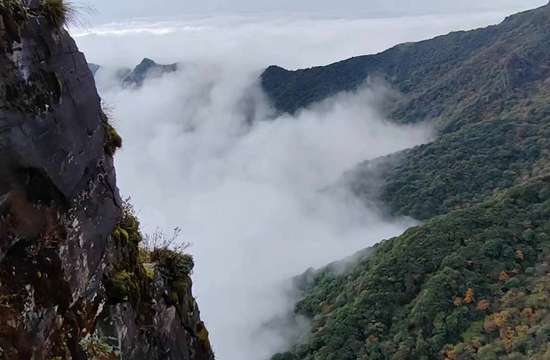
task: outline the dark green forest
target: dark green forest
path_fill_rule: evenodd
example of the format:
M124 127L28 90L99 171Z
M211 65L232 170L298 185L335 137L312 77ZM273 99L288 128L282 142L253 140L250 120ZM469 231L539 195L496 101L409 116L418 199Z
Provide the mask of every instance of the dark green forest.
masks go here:
M293 71L271 66L262 76L262 84L278 111L292 113L341 91L353 91L374 79L383 80L401 95L392 98L387 117L398 123L430 122L437 129L437 136L433 142L361 164L344 175L341 182L367 203L376 203L389 216L409 216L426 222L396 238L383 241L370 250L366 256L343 273L331 266L308 272L297 279L302 293L294 312L311 319L311 330L307 341L295 344L289 353L274 355L273 360L438 359L550 359L550 5L509 17L503 23L483 29L454 33L418 43L403 44L380 54L355 58L324 67Z
M401 236L378 244L367 258L342 275L329 266L302 280L303 297L296 306L296 312L312 319L311 337L307 343L297 346L294 353L274 356L274 360L305 359L433 359L450 357L443 351L453 352L460 359L495 359L510 355L510 359L529 354L537 359L550 349L550 283L548 257L550 253L550 177L543 176L493 196L481 204L432 219L422 226L410 229ZM491 322L504 311L515 314L498 325ZM523 297L516 307L509 304L509 297ZM522 318L522 312L528 313L530 317ZM518 326L527 326L519 332Z

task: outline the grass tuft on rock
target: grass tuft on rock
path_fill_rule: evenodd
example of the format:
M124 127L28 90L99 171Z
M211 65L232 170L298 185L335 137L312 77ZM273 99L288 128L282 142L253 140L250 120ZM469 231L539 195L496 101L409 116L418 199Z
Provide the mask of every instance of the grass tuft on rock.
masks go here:
M69 25L70 24L74 24L78 22L78 12L74 6L70 2L63 0L43 0L41 7L41 12L44 17L54 26L58 28Z
M118 133L115 128L110 121L111 116L112 112L112 108L104 103L102 103L102 107L101 116L103 125L105 130L104 149L109 155L114 156L118 149L122 148L123 142L122 138Z

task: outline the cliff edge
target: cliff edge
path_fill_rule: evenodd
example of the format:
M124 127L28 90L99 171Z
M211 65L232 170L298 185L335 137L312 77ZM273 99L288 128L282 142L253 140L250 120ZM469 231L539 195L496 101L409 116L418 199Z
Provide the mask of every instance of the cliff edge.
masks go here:
M192 258L166 249L149 249L144 259L140 244L142 239L138 223L129 205L121 201L116 184L113 156L121 140L103 112L92 74L83 55L62 25L67 15L64 2L52 0L22 2L14 0L2 0L0 4L0 176L0 359L206 359L213 359L208 336L191 291Z

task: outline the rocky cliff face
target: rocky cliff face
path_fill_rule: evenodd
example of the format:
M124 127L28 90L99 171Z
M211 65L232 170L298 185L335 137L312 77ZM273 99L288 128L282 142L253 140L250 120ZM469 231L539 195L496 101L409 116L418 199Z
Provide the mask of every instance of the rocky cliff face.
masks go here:
M199 310L192 296L189 272L175 272L181 258L171 258L169 250L156 257L149 257L151 264L144 265L138 258L140 237L137 219L128 213L118 193L112 155L121 142L102 110L93 78L85 59L67 32L55 26L48 8L37 0L24 7L20 1L3 0L0 4L0 186L0 359L213 359L206 330L199 317Z

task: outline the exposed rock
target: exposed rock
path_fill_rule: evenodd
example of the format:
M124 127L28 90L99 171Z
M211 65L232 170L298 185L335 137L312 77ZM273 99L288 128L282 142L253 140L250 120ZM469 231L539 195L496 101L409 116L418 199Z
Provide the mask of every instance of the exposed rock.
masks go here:
M181 64L175 63L167 65L158 64L153 60L146 58L133 69L123 67L116 70L114 74L116 79L125 87L141 87L147 79L152 79L159 78L167 74L175 72L180 69ZM103 66L92 63L87 63L94 77L95 77L97 73Z
M198 307L190 292L191 282L188 277L184 283L188 289L180 300L172 297L173 291L166 278L161 272L157 270L151 283L152 304L149 310L153 311L152 318L147 324L145 320L141 325L137 320L144 315L137 313L135 308L125 303L105 306L103 313L99 320L97 335L103 337L121 342L117 345L124 349L128 349L126 356L130 359L159 359L174 360L187 359L208 360L213 359L208 338L208 333L200 319Z
M154 61L150 59L145 58L130 74L123 79L122 84L125 86L133 86L138 87L142 86L145 80L149 78L159 78L165 74L172 73L178 70L178 64L176 63L168 65L164 65L158 64Z
M93 77L84 56L65 30L52 27L40 12L40 5L33 3L33 9L23 7L19 1L0 2L0 174L0 326L0 359L114 359L120 356L127 359L213 359L207 334L191 295L191 279L186 275L184 281L189 285L180 291L176 303L164 295L173 293L168 274L154 269L154 285L142 285L149 292L137 302L121 301L115 304L109 296L107 282L129 251L130 243L117 241L115 228L119 225L123 206L118 193L112 155L120 143L101 108ZM150 316L141 320L138 315L144 311Z
M88 66L94 77L101 67L102 66L92 63L88 63Z

